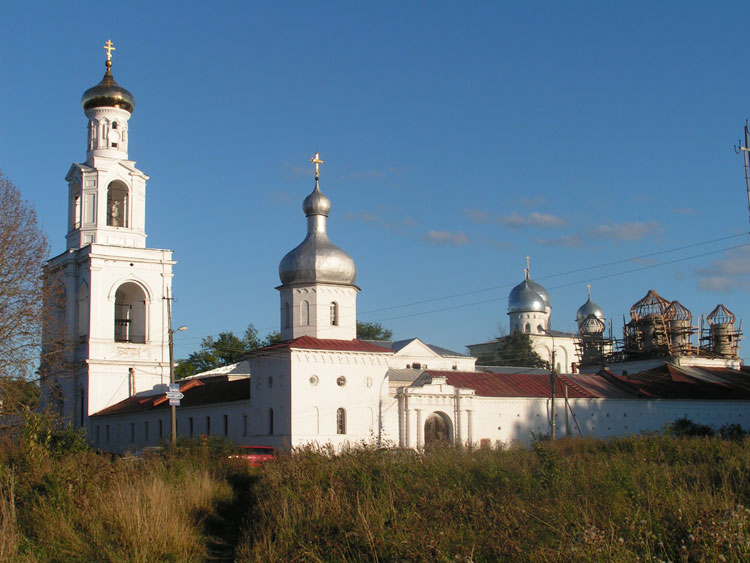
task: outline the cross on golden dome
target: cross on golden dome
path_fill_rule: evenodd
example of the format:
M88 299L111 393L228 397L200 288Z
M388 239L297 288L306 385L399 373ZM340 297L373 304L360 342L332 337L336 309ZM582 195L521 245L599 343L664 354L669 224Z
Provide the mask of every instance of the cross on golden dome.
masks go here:
M117 50L116 49L110 39L109 38L103 47L107 52L107 58L108 66L112 65L111 64L111 56L112 58L111 52L115 50Z
M316 181L319 177L319 165L324 163L324 161L319 158L319 154L320 153L316 152L314 157L310 159L311 162L315 164L315 175Z

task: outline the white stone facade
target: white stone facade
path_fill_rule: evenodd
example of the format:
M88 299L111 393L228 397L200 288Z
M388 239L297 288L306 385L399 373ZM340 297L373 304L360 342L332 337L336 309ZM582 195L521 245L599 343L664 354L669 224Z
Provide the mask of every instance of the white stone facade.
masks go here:
M302 336L311 336L316 338L350 340L356 338L356 299L359 289L355 286L349 286L333 284L317 283L318 284L288 285L279 287L281 308L281 340L289 340Z

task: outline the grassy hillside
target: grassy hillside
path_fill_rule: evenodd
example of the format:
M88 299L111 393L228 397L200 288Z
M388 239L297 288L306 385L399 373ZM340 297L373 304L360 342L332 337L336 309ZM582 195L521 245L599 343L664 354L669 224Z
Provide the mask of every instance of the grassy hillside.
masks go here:
M745 439L648 437L613 440L570 440L536 443L532 449L461 451L450 449L429 451L425 455L361 448L336 456L326 451L307 450L285 455L257 470L227 460L222 443L189 443L163 455L118 458L89 451L75 433L53 429L36 419L23 437L0 445L0 561L176 561L371 560L490 561L502 559L541 561L602 560L742 561L750 559L750 450Z

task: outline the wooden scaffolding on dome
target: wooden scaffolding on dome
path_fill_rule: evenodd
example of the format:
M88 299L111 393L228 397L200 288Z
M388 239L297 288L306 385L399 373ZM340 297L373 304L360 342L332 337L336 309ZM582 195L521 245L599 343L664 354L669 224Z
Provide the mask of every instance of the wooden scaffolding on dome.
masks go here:
M624 333L623 351L626 356L633 359L643 357L666 356L672 355L672 347L667 322L665 314L672 303L659 295L653 288L640 300L633 305L630 310L631 320L624 325Z
M604 333L606 326L603 320L593 314L589 314L578 324L578 336L575 341L576 351L580 365L593 365L605 363L605 358L612 345L611 341L604 339Z
M734 326L736 319L735 315L722 304L719 304L706 318L708 326L705 328L701 322L700 347L701 352L715 357L738 358L741 336L741 322L737 330Z

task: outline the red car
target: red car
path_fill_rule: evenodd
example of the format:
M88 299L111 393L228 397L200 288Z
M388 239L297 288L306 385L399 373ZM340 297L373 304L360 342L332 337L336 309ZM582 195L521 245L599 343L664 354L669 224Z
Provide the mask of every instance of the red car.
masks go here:
M229 456L232 459L242 459L247 461L250 466L258 466L269 461L274 461L276 457L276 452L275 448L268 446L239 446L236 453Z

